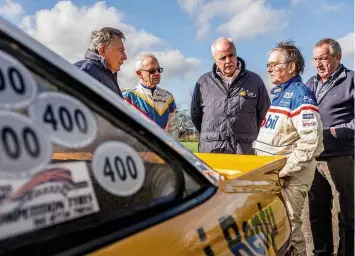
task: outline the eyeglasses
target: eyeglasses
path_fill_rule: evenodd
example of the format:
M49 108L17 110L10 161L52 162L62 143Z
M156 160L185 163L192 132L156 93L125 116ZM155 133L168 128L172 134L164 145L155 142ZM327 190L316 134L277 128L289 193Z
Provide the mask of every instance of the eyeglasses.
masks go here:
M273 69L277 66L283 64L289 64L287 62L283 63L278 63L270 62L272 63L267 63L266 67L268 68L266 69L272 68Z
M163 72L163 68L160 67L156 69L145 70L141 69L143 71L145 71L149 73L150 74L156 74L156 72L161 73Z

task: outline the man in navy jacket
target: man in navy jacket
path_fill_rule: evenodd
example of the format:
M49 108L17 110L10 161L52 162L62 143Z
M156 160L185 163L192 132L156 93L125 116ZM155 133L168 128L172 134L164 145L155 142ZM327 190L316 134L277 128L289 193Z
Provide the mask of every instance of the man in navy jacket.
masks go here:
M91 39L91 44L85 55L85 59L75 63L75 65L102 83L118 95L123 98L122 94L117 81L117 73L120 69L120 67L127 58L123 41L126 38L120 30L108 27L92 32Z
M340 210L339 217L339 233L340 239L338 253L337 255L354 255L354 71L348 69L341 64L342 51L338 42L332 39L327 38L319 41L315 46L313 52L314 63L317 70L317 74L308 80L307 85L313 90L316 97L323 125L323 133L324 137L323 141L325 149L318 159L319 163L309 195L310 219L314 245L314 255L333 255L332 216L331 212L332 204L332 193L330 185L326 177L334 182L336 188L339 193Z

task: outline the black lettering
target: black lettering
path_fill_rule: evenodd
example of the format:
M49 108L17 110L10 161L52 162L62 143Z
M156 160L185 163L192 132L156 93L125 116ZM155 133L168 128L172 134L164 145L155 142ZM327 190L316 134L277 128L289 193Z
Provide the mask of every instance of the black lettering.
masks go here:
M122 181L125 181L127 177L125 166L122 160L119 156L116 156L115 159L115 167L117 174ZM122 173L121 171L122 169Z
M24 143L26 150L31 157L34 158L38 158L40 154L40 148L38 139L35 133L31 128L25 127L22 133Z
M46 223L46 219L47 218L43 217L39 219L35 219L33 222L36 227L45 225Z
M272 227L272 232L274 235L275 237L278 233L278 230L276 224L275 218L271 207L267 210L269 211L269 215L267 215L271 218L269 222L271 223Z
M242 227L245 239L246 240L251 237L255 235L253 228L251 225L249 225L247 221L244 221L242 225Z
M111 163L108 157L106 157L105 160L103 172L104 176L109 176L112 182L115 182L115 176L113 171L112 170Z
M43 115L43 122L51 124L53 131L57 131L58 127L58 123L62 126L64 130L68 132L72 132L76 126L80 132L86 134L88 131L88 125L87 120L85 115L80 109L76 109L72 112L69 110L64 106L59 106L58 109L57 115L55 115L55 111L54 111L52 106L49 102L47 105ZM58 117L59 117L59 121L58 122Z
M256 234L258 235L259 233L266 234L264 230L263 224L261 223L260 219L256 214L252 219L252 223L254 227L255 233ZM268 248L269 248L269 245L267 239L264 241L264 245Z
M137 178L137 173L138 175L136 165L134 161L131 156L127 156L126 162L127 164L128 170L132 178L135 179Z
M220 225L223 232L225 238L227 242L230 249L232 250L234 246L241 242L241 235L239 231L238 227L234 220L232 216L228 215L230 216L225 217L225 216L219 219ZM232 235L232 234L234 233L235 237L233 240ZM231 231L234 232L231 234L230 230Z
M54 131L57 131L57 121L54 115L52 107L50 104L48 104L45 111L44 110L43 121L45 123L49 123L51 124Z
M59 115L60 121L62 125L63 128L68 132L72 132L73 130L73 125L72 118L69 112L66 108L61 106L60 108L59 106Z
M12 190L12 186L10 185L4 185L0 186L0 192L3 193L10 193Z
M80 109L76 109L74 113L74 116L75 122L79 130L84 134L88 132L88 126L86 118L84 114Z
M11 85L15 92L19 94L24 94L25 92L25 85L24 80L22 76L18 70L13 67L10 67L8 70L8 75L10 82Z
M197 232L199 236L199 239L205 244L207 245L204 247L204 251L207 256L213 256L215 255L211 247L208 243L206 234L203 228L201 226L198 230L197 228Z
M91 206L82 206L84 207L75 208L74 211L79 214L81 214L88 213L93 211L93 207Z
M9 158L14 159L18 159L21 153L21 149L19 144L19 140L17 136L12 128L8 126L4 126L1 133L1 138L4 148L6 154Z
M92 202L93 200L92 196L89 194L85 195L83 195L75 197L73 197L69 198L69 206L71 207L73 206L84 205Z

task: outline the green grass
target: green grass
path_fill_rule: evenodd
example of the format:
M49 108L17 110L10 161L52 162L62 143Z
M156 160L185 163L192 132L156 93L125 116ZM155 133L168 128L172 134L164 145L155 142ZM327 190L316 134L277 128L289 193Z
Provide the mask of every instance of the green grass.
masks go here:
M198 151L198 142L181 142L182 145L194 153L197 153Z

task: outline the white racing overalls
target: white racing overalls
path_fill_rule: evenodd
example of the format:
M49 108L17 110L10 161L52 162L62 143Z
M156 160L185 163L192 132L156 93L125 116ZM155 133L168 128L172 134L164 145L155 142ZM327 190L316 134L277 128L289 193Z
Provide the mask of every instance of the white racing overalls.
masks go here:
M298 75L283 84L272 89L274 96L270 107L261 126L258 138L253 142L253 147L257 155L285 155L288 161L278 175L285 181L285 186L282 190L292 227L292 244L297 255L306 255L306 243L301 229L302 223L301 217L305 199L313 181L316 165L315 157L319 156L324 149L323 144L323 127L314 95L302 82L301 78Z

